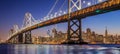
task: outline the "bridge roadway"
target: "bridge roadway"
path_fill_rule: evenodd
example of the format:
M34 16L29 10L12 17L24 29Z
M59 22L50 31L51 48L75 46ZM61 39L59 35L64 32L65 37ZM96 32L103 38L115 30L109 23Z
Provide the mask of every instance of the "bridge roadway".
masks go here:
M79 19L77 18L83 19L83 18L95 15L106 13L112 11L119 10L120 8L120 0L110 0L103 2L89 7L79 10L76 11L71 13L71 18L70 19L74 20L75 19ZM18 32L13 34L8 40L9 40L18 35L19 34L32 30L43 27L55 24L60 23L67 22L68 20L68 14L66 14L61 16L45 21L37 24L36 24L30 27L28 27Z

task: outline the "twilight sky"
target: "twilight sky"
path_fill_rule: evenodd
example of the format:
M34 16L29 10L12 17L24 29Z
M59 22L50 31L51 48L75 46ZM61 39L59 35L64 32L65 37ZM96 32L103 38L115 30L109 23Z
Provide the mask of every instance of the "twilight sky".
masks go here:
M54 4L56 0L0 0L0 39L5 40L8 38L8 34L11 27L12 28L14 24L18 24L21 27L23 23L24 15L26 12L30 12L33 16L36 19L40 19L47 15L47 14L51 8L53 4ZM108 30L109 33L112 34L120 34L120 11L113 11L113 12L102 14L94 16L88 17L82 20L82 30L85 31L87 27L88 28L91 28L91 30L97 32L95 33L104 34L105 27L107 26ZM37 29L32 33L34 33L33 35L37 33L39 33L36 35L40 35L41 33L45 34L47 30L51 29L51 28L55 26L50 26L48 27L42 28L37 30ZM65 23L61 23L63 24L57 24L57 26L56 27L58 28L59 32L60 30L66 32L67 28L67 24ZM55 8L52 13L56 12L64 1L65 0L59 0L56 7ZM67 8L67 1L66 4L62 7L65 7L61 9L63 10L66 10ZM87 1L89 0L85 0Z

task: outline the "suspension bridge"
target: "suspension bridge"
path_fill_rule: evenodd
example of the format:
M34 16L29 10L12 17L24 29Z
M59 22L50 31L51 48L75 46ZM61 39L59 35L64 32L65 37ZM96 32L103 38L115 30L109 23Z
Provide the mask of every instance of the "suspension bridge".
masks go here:
M31 31L35 29L44 27L49 26L55 24L67 22L68 23L67 38L66 43L72 42L77 43L81 43L85 41L82 40L81 31L81 22L82 24L81 20L87 17L96 15L101 14L108 13L106 12L116 11L120 9L120 0L89 0L93 2L90 2L86 3L87 0L84 1L80 0L65 0L61 6L61 7L64 6L64 5L67 1L68 5L68 9L67 11L69 12L63 11L60 10L59 13L55 13L55 14L50 16L49 18L48 15L50 15L58 1L59 0L56 0L55 4L53 6L49 12L46 17L43 18L43 20L35 20L31 13L28 12L26 13L25 14L24 22L23 23L22 28L19 28L18 25L14 25L13 28L12 30L11 28L12 33L11 31L10 38L9 37L7 41L8 43L12 43L27 44L32 43L31 32ZM83 4L87 4L87 6L85 7L83 7ZM75 26L77 27L76 30L72 27Z

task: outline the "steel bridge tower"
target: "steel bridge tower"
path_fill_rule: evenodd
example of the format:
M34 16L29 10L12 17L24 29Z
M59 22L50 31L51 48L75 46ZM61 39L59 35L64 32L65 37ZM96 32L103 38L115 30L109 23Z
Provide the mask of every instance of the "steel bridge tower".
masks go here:
M26 13L25 14L24 22L22 23L24 23L23 26L24 27L28 27L34 24L36 21L32 15L32 14L28 12ZM24 42L25 44L29 44L32 43L31 30L23 33L24 38Z
M82 5L81 4L81 0L68 0L68 31L67 35L68 33L67 39L67 43L79 43L83 42L81 32L82 34L81 29L81 18L80 17L76 17L76 19L75 20L71 19L71 12L73 12L77 10L80 10Z

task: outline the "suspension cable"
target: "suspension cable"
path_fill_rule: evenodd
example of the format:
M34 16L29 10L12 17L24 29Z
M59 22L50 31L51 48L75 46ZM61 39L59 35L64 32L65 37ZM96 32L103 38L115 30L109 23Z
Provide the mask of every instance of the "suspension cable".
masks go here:
M48 13L47 16L52 12L59 0L56 0L54 4Z
M66 0L64 0L63 4L62 4L58 10L59 11L62 9L66 2ZM55 28L57 29L57 24L55 24L54 27Z
M66 0L64 0L63 4L61 6L58 10L59 11L62 9L66 2Z

